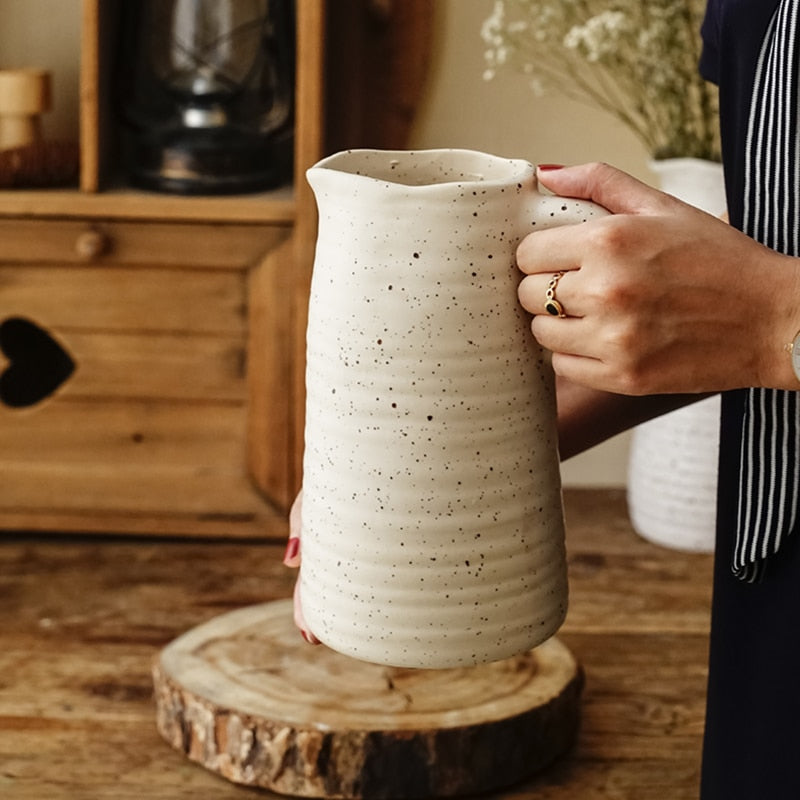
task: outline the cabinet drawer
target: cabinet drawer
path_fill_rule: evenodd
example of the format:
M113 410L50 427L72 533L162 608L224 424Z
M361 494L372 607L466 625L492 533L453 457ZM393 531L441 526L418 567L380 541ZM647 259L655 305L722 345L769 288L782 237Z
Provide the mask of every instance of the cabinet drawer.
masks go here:
M275 287L283 285L280 258L271 257L285 230L243 226L116 224L107 227L112 246L86 263L69 248L84 227L79 223L41 222L12 227L14 246L0 250L0 475L0 527L152 533L260 535L287 501L291 412L280 377L288 370L284 356L290 308ZM254 378L268 388L262 392L260 468L275 495L256 487L248 467ZM271 343L253 356L252 306L258 306L259 341ZM22 258L23 227L30 246ZM249 297L253 286L261 287L257 298Z
M0 315L11 313L30 317L61 329L110 331L223 333L240 335L245 328L247 304L243 271L159 267L116 264L96 265L6 264L0 263Z
M243 269L250 266L288 235L288 227L279 225L261 225L150 223L57 220L45 222L24 219L14 220L0 220L0 262L79 264L94 263L165 265L219 269Z
M65 397L88 397L107 399L112 397L181 398L200 400L245 400L247 312L247 281L244 273L179 270L164 268L92 267L0 266L0 330L6 361L16 354L21 357L35 345L36 337L50 336L75 364L75 371L58 391ZM37 364L20 364L18 369L37 369ZM24 320L14 326L7 321ZM4 389L0 382L0 401Z

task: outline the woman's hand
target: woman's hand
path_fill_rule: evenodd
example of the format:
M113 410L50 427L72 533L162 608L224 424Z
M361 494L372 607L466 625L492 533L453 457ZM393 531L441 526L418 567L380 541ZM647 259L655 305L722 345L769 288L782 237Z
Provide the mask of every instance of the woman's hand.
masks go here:
M577 167L539 170L539 182L559 195L593 200L611 211L614 216L529 234L520 244L516 260L526 276L519 286L520 301L535 317L531 326L536 339L552 352L555 373L573 382L601 390L627 395L710 392L747 386L797 387L785 347L800 326L800 261L769 250L723 222L604 164L591 164ZM561 319L544 313L545 293L552 276L564 270L555 292L566 316Z
M298 494L291 508L289 519L290 527L289 538L283 561L286 566L293 568L300 568L300 545L302 529L302 489ZM294 621L304 638L311 644L320 644L319 640L310 632L303 616L300 600L300 583L299 578L295 584L293 596L294 610Z

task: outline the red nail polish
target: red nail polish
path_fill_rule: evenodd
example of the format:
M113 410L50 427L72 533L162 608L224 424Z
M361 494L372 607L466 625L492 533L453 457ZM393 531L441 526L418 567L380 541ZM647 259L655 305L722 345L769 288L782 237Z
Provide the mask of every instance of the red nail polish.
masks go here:
M551 171L558 170L564 168L564 165L560 164L538 164L537 167L538 170L547 171Z
M284 557L284 562L294 559L298 555L300 547L300 541L299 537L291 537L288 541Z

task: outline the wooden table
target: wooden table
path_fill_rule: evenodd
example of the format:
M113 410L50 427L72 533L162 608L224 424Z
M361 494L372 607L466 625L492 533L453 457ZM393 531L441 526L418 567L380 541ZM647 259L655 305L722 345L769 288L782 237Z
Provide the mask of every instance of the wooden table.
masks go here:
M150 666L154 654L180 633L224 611L290 595L293 575L281 565L285 529L273 529L263 542L199 541L88 537L4 535L0 542L0 796L8 800L183 800L273 797L268 793L236 786L187 761L162 740L155 731ZM687 800L697 797L703 723L712 558L663 550L637 537L630 528L622 491L573 490L566 493L571 599L569 617L559 636L577 656L586 671L581 730L576 748L531 782L494 796L508 800Z

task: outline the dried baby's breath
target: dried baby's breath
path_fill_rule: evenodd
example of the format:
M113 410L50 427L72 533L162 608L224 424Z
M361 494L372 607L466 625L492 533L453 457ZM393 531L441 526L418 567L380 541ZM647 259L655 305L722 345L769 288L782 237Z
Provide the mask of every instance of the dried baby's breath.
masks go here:
M599 107L614 115L636 134L655 158L688 157L719 160L718 109L716 88L702 79L698 70L701 42L699 31L706 0L497 0L490 16L484 21L481 33L487 48L485 78L491 81L499 71L512 69L526 76L532 90L538 94L552 90Z

